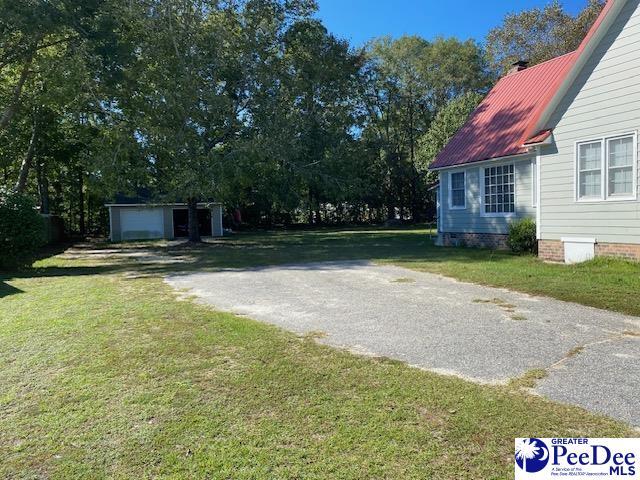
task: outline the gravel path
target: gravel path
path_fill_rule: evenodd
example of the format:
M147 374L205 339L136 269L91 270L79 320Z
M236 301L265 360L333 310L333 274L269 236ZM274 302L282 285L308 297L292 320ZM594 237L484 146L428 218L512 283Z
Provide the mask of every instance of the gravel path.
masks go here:
M537 391L548 398L578 405L640 426L640 319L542 297L534 297L505 290L463 283L431 274L417 272L393 266L379 266L364 262L340 262L271 267L169 276L166 281L176 289L186 289L206 304L273 324L298 333L325 332L322 342L365 354L386 356L437 372L456 375L473 381L487 383L504 383L533 369L547 369L548 377L538 383Z

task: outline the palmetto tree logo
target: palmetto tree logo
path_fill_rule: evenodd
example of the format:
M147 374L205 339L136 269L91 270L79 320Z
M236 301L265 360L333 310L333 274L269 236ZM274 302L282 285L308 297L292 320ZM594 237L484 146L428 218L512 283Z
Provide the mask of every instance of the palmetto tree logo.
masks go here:
M528 438L524 439L517 439L515 447L515 459L518 466L520 468L525 472L532 473L538 472L546 466L549 460L549 451L545 443L536 438Z

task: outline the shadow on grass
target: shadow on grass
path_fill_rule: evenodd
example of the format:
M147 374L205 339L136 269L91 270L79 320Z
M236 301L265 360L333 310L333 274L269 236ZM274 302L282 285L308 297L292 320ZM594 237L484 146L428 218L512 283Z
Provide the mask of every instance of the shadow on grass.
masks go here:
M230 269L248 269L252 270L278 265L307 269L333 268L329 265L318 265L324 262L373 261L386 262L421 263L496 261L507 260L514 257L507 253L486 250L436 247L426 230L411 230L363 229L343 230L283 231L252 233L241 233L218 239L207 239L203 244L191 244L187 242L142 242L114 244L102 243L88 243L76 244L60 258L73 261L69 266L55 262L51 265L14 272L0 277L0 279L98 275L123 272L135 272L132 278L143 276L163 276L168 274L215 271ZM73 265L79 259L92 265Z
M7 296L20 293L24 293L23 291L4 282L4 281L0 280L0 299Z

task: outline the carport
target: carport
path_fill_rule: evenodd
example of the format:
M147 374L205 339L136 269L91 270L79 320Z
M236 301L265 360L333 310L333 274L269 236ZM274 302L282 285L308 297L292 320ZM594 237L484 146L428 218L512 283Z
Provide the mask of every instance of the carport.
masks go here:
M150 203L114 203L104 205L109 209L110 229L110 240L114 242L130 240L159 239L173 239L187 237L188 231L187 211L187 203L154 204ZM200 234L205 237L211 236L218 237L223 235L222 216L222 205L218 203L199 203L198 208L198 220Z

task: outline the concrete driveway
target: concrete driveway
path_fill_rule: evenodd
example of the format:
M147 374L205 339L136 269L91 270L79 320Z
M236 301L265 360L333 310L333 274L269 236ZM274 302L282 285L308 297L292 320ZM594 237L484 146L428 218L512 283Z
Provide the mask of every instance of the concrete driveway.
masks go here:
M186 289L202 301L217 308L270 323L298 333L323 332L322 342L361 353L396 358L415 366L484 383L504 383L533 369L547 369L548 377L538 383L537 392L549 398L578 405L640 426L640 319L542 297L534 297L505 290L463 283L428 273L421 273L392 266L379 266L364 262L340 262L270 267L170 276L166 281L176 289Z

